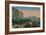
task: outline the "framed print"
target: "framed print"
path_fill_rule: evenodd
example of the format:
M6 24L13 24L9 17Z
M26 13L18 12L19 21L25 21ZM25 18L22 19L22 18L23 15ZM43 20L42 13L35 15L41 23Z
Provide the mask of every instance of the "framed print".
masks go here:
M28 2L16 1L6 1L5 4L6 2L5 7L5 17L6 15L5 20L6 18L5 23L6 21L5 26L5 34L12 34L25 33L31 33L40 32L44 32L44 24L45 14L44 16L45 12L44 9L45 11L45 4L44 3L36 2Z

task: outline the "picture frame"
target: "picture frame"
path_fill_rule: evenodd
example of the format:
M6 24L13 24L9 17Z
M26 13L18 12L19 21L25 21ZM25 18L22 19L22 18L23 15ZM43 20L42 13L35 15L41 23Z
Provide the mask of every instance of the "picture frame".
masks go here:
M5 1L5 34L20 34L20 33L37 33L37 32L44 32L45 31L45 4L44 3L40 3L41 2ZM10 22L11 20L10 19L11 17L10 17L10 13L12 13L11 11L13 10L11 9L13 7L16 8L16 6L20 6L20 7L18 7L18 10L19 8L21 9L21 7L25 6L25 7L28 7L29 6L29 9L30 7L34 7L34 8L31 8L31 10L33 9L34 10L35 7L37 8L37 7L40 7L41 4L41 9L39 10L41 12L37 12L37 14L40 13L42 15L40 16L41 18L40 19L43 19L40 21L41 22L41 25L42 27L38 29L38 28L33 27L32 29L31 28L30 29L27 28L25 29L23 28L21 29L21 28L18 28L18 29L15 28L15 29L13 29L13 30L11 29L12 31L10 31L10 27L12 26L10 24L11 22ZM37 29L37 30L34 30L34 29ZM24 8L26 10L26 8ZM37 9L35 9L36 11ZM24 12L27 15L26 13ZM21 4L19 5L19 4ZM12 6L10 7L10 6ZM36 14L36 13L34 12ZM15 31L15 30L17 30ZM18 5L17 4L18 4ZM28 9L28 8L27 8ZM42 10L41 10L42 9ZM41 11L40 10L41 10ZM27 12L28 13L28 12ZM9 21L10 20L10 21ZM31 30L30 29L31 29Z

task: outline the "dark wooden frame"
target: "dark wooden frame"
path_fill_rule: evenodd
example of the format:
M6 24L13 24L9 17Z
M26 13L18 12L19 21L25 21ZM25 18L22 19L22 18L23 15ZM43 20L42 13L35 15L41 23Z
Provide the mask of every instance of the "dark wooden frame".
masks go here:
M5 1L5 34L13 34L24 33L31 33L40 32L44 32L45 30L45 19L44 21L45 17L45 3L35 2L29 2L17 1ZM19 31L13 32L9 32L9 4L23 4L34 5L42 5L43 7L43 30L39 30L29 31Z

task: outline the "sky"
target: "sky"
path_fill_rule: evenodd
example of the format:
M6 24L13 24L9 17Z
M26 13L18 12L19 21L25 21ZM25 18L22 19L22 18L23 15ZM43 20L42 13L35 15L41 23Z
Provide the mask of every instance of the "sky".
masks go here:
M23 14L24 17L27 17L30 16L28 17L32 16L36 16L40 17L40 8L38 7L20 7L14 6L14 8L19 10L24 13Z
M38 7L22 7L14 6L14 8L20 10L20 11L23 10L28 10L35 11L39 11L41 9Z

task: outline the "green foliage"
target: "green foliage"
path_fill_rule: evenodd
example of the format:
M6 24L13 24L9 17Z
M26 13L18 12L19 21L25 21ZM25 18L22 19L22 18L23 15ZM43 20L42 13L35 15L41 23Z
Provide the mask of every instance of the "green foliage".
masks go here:
M22 27L22 25L25 26L23 28L28 28L28 27L39 27L40 26L40 18L38 17L33 16L33 17L30 18L25 18L23 17L23 12L20 12L18 9L12 8L13 9L13 12L12 12L14 15L12 16L12 25L14 26L16 23L18 26L14 28L19 28L19 27L21 28ZM27 22L32 22L32 26L31 25L30 23ZM24 23L25 25L23 25ZM25 23L26 23L26 24ZM22 25L21 24L22 24Z

